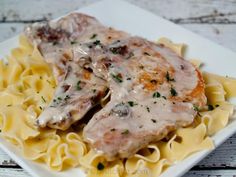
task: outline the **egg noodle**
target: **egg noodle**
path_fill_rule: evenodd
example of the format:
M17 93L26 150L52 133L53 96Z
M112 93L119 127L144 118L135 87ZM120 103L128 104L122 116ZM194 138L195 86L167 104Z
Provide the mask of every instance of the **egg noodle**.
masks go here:
M226 126L233 112L234 106L225 100L229 98L236 96L236 80L232 78L220 76L208 73L203 73L204 78L206 85L205 92L208 100L209 108L201 110L191 126L179 129L169 135L163 140L157 143L153 143L137 152L134 156L128 159L118 159L112 162L107 162L103 156L95 152L83 141L82 134L82 127L78 127L72 126L69 130L61 131L47 128L40 130L34 125L35 120L52 99L56 86L56 82L51 71L50 67L44 60L37 48L30 44L25 37L21 36L19 40L19 47L12 50L11 54L6 61L0 60L0 122L1 136L21 149L23 155L27 158L41 163L45 163L50 169L58 171L65 170L69 168L79 167L86 171L88 177L103 176L115 177L124 176L141 177L150 176L157 177L167 168L171 165L186 158L193 153L201 150L214 148L214 144L210 136ZM175 44L165 38L161 38L159 42L170 48L182 56L184 47L184 44ZM193 65L200 66L199 60L193 60Z

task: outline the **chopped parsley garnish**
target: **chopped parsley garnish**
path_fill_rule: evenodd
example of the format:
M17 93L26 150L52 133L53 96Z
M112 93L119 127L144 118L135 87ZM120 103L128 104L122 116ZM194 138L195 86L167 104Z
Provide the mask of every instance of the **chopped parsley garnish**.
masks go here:
M171 86L170 92L172 96L177 96L177 94L176 90L172 87Z
M175 79L170 77L168 70L166 74L166 79L168 82L171 81L175 81Z
M115 131L117 129L113 128L111 129L109 130L111 131Z
M78 81L76 85L76 89L79 90L81 90L82 89L80 85L81 81Z
M208 110L210 111L214 109L214 108L212 105L208 105Z
M128 51L126 44L125 46L121 46L115 47L110 48L110 51L114 54L116 54L125 55Z
M60 97L56 98L59 100L62 100L62 98Z
M146 51L145 53L144 51L144 55L152 56L148 53Z
M103 163L99 162L97 165L97 169L99 170L103 170L105 167Z
M111 74L114 80L119 83L123 82L122 77L122 75L120 73L116 75L115 74Z
M199 111L199 108L195 105L193 105L193 109L196 111Z
M101 40L97 40L92 43L95 45L100 45L101 44L100 41Z
M133 57L134 55L133 51L132 53L131 51L128 56L127 55L126 59L129 59Z
M150 112L150 108L147 106L146 108L148 112Z
M69 97L71 96L67 95L66 96L64 99L65 101L69 99L71 98Z
M125 135L129 134L129 130L127 129L125 129L121 134Z
M53 45L57 45L58 43L59 42L55 41L51 44Z
M161 96L159 92L154 92L153 94L153 98L159 98Z
M39 109L42 110L42 108L43 107L39 106Z
M154 123L158 122L154 119L152 119L150 120Z
M132 101L128 101L129 106L132 107L136 105L138 105L138 104Z
M93 39L97 37L97 34L93 34L90 38L91 39Z
M48 80L45 80L50 84L52 83Z
M23 90L22 86L19 86L18 88L21 93Z
M42 95L41 98L44 103L46 103L46 101L44 97Z
M72 45L77 43L77 41L71 41L70 44Z

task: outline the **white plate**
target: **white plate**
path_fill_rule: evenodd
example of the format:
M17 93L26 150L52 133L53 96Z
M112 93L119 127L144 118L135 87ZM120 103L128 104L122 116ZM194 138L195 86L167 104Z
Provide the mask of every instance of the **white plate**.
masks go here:
M236 77L236 54L225 48L199 36L185 29L144 10L123 1L117 1L105 0L79 10L77 11L86 13L96 17L104 24L130 33L134 35L138 35L146 38L150 40L154 40L164 36L169 38L175 42L185 43L189 45L187 52L187 58L198 58L202 60L205 65L203 69L209 72ZM17 148L4 140L5 139L0 138L0 147L22 167L34 177L55 177L78 176L85 176L81 170L77 168L62 172L54 172L50 170L44 165L40 164L24 159ZM212 151L206 150L194 154L186 159L171 167L163 173L161 177L175 177L183 175L187 171ZM228 126L213 136L214 143L217 147L236 132L236 120L232 120ZM17 46L18 37L15 37L0 44L0 58L8 54L11 49Z

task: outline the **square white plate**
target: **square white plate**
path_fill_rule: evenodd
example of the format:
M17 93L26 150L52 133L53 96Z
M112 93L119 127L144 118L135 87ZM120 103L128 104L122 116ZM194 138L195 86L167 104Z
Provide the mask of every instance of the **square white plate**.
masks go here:
M155 40L161 37L167 37L176 42L185 43L189 46L186 57L189 58L198 58L202 60L205 65L203 69L209 72L236 77L236 54L227 49L224 48L185 29L144 10L123 1L118 1L104 0L77 11L86 13L96 17L98 19L104 24L130 33L133 35L138 35L146 38L150 40ZM78 176L85 176L83 172L79 168L75 168L64 172L55 172L51 171L44 165L40 164L24 159L17 148L0 137L0 147L23 168L35 177L55 177ZM194 154L186 159L171 167L163 173L161 177L175 177L183 175L187 171L212 151L206 150ZM236 132L236 120L232 120L228 126L213 136L214 143L217 147ZM11 49L17 46L18 41L18 37L15 37L0 44L0 58L1 58L8 54Z

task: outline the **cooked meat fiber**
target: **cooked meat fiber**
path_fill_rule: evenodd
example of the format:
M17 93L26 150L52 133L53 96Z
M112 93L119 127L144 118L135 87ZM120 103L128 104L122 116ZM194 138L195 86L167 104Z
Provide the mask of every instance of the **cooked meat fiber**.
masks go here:
M139 37L133 37L124 32L119 31L103 26L93 18L82 14L72 14L57 22L52 25L46 24L47 31L54 30L59 31L59 35L63 31L67 31L62 37L56 38L57 45L53 45L47 32L41 32L42 25L36 25L25 31L30 39L37 44L48 62L51 63L58 81L58 87L54 98L63 93L63 99L69 94L69 100L58 104L51 103L44 111L38 120L39 127L48 126L61 129L68 128L71 124L82 118L88 110L98 103L104 96L107 88L110 89L111 97L109 102L100 111L95 114L85 127L83 132L84 138L95 150L104 154L107 160L113 160L117 157L130 157L136 152L150 143L158 141L177 128L186 126L192 123L197 113L194 107L200 107L206 105L206 98L204 94L204 83L201 75L197 68L168 48L162 45L156 44ZM70 46L71 39L78 41L78 44ZM84 78L84 72L89 73L91 79ZM81 89L76 89L78 81L81 85ZM94 94L91 90L100 90ZM64 59L65 53L69 59ZM69 88L67 93L63 92ZM70 25L70 29L65 27ZM52 108L54 112L50 114Z
M91 62L85 50L80 49L81 43L87 43L90 47L93 46L99 45L100 43L107 44L111 43L119 39L125 38L128 34L101 25L95 18L83 14L75 13L67 16L55 22L37 23L27 27L25 30L25 34L32 43L38 46L38 47L45 59L52 67L54 75L58 83L58 86L55 93L54 98L47 108L42 113L37 120L37 125L40 127L50 126L49 127L63 130L68 129L70 125L81 119L91 108L100 103L100 100L105 96L108 86L106 81L98 76L96 76L88 66Z

